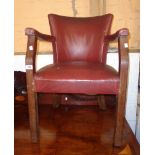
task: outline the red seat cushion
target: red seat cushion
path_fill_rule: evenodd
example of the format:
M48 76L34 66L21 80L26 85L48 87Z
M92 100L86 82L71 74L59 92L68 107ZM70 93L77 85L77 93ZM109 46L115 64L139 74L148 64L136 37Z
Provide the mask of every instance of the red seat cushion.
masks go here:
M117 71L111 67L107 65L104 65L100 63L80 62L65 62L63 63L47 65L35 73L34 77L35 87L35 91L38 92L62 93L73 93L92 94L118 94L119 82L119 75Z

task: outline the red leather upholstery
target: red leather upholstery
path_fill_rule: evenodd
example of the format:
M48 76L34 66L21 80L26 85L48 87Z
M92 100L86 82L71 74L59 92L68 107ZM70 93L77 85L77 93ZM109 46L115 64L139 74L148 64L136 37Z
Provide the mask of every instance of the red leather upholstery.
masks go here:
M93 17L89 17L85 18L79 17L73 18L75 17L68 17L51 14L49 14L48 17L52 35L56 37L56 51L54 51L54 61L56 62L73 61L86 61L97 62L101 62L105 64L106 60L107 46L108 46L104 41L105 34L106 35L110 33L110 32L113 16L112 14L108 14L101 16Z
M118 93L119 83L119 76L117 72L111 67L107 65L104 65L100 63L82 62L66 62L57 64L51 65L49 65L41 69L36 73L34 77L35 83L35 91L57 93L75 93L94 94L116 94Z

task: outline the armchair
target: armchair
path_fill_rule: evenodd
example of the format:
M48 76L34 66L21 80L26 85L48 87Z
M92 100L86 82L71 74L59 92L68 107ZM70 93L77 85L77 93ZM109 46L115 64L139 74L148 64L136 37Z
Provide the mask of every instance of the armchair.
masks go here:
M125 108L128 73L128 29L124 28L119 30L114 34L110 34L110 32L113 16L112 14L106 14L101 16L91 17L83 18L85 17L69 17L61 16L53 14L49 14L48 17L51 31L51 35L43 34L32 28L26 28L25 33L28 37L26 57L26 76L27 80L28 102L30 124L31 138L33 143L37 142L39 138L38 119L37 94L38 92L49 93L56 93L60 94L67 93L97 95L109 94L113 94L117 95L116 121L115 125L114 140L114 146L121 146L122 142L123 126L124 121L125 117ZM53 51L54 63L46 66L37 71L35 67L36 59L35 59L37 48L37 40L42 40L46 41L51 42L53 47ZM119 72L110 66L106 64L106 58L108 47L109 42L116 41L118 42L119 68Z

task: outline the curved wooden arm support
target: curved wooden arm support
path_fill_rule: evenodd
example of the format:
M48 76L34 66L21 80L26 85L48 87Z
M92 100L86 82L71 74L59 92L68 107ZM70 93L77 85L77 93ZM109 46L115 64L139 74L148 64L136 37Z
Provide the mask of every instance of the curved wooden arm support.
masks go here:
M33 142L37 142L38 140L38 113L36 100L36 96L34 92L34 85L33 76L35 71L36 71L35 67L35 63L37 47L37 36L35 35L34 34L35 31L31 31L27 29L26 31L26 35L28 35L27 48L25 63L26 65L26 77L27 81L28 99L28 103L29 117L31 118L30 121L31 137Z
M106 41L113 41L118 40L118 45L119 63L119 69L120 81L118 97L118 101L116 115L117 113L116 121L116 125L117 127L115 133L115 137L114 142L115 146L120 146L122 143L122 136L123 130L124 118L121 116L125 116L126 97L127 90L128 78L128 76L129 61L128 44L128 37L129 33L128 29L124 28L117 31L117 32L111 35L106 36Z
M37 40L46 41L51 42L53 46L53 50L55 50L55 42L56 40L54 36L48 35L41 33L33 28L26 28L25 31L25 35L29 36L28 37L27 47L26 58L26 71L33 71L34 74L35 70L35 60L37 48Z
M129 60L128 51L129 51L128 48L128 38L129 32L127 28L123 28L119 30L116 33L106 36L105 39L107 42L116 41L118 41L118 46L119 60L120 64L119 62L119 72L121 72L121 71L124 67L122 69L122 66L127 65L127 67L129 62L128 58ZM121 76L121 73L120 74Z
M128 46L128 38L129 32L127 28L123 28L119 30L116 33L109 35L105 37L105 41L108 43L109 42L117 41L118 42L118 46L119 62L119 68L120 82L119 86L118 101L116 113L116 125L115 132L114 145L117 146L121 146L122 142L123 129L124 121L125 118L121 116L125 116L126 97L127 90L128 78L128 76L129 61Z
M119 30L115 33L110 35L107 35L105 38L106 41L114 41L118 39L119 37L124 36L128 36L129 34L129 32L127 28L123 28Z
M56 40L54 36L49 35L41 33L33 28L26 28L25 31L25 35L32 36L36 36L38 40L42 40L50 42L55 42L55 40Z
M32 142L35 142L34 143L38 141L38 109L36 101L37 96L34 92L34 81L33 77L35 72L36 72L36 66L35 68L36 60L37 42L37 40L46 41L51 42L53 46L53 51L55 50L56 46L55 47L55 42L56 40L54 36L48 35L41 33L36 30L32 28L26 28L25 31L25 35L29 36L28 37L27 46L26 58L25 61L26 67L26 74L27 84L28 96L28 101L29 105L28 107L29 111L30 121L31 134Z

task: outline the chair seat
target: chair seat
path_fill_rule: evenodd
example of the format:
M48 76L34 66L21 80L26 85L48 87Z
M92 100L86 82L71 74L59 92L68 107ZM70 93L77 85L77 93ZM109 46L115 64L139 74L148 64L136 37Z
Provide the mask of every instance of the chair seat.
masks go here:
M82 62L62 62L64 63L55 64L51 64L44 67L37 71L34 76L35 88L35 92L40 92L61 93L70 93L93 94L118 94L119 82L119 75L117 71L113 68L107 65L104 65L100 63Z

